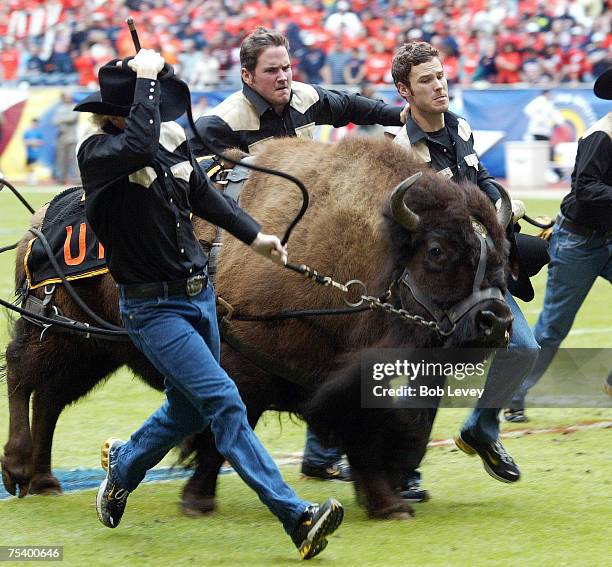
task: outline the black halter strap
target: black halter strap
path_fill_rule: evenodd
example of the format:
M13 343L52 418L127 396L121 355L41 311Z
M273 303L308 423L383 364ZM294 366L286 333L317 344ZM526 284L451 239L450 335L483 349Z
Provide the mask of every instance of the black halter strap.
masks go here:
M471 295L446 310L440 308L433 304L430 298L421 292L409 271L405 269L401 276L399 281L408 287L415 300L432 316L441 327L445 326L444 332L448 334L452 333L457 323L471 308L480 303L492 299L504 301L503 291L496 287L481 288L486 270L488 255L493 248L493 242L486 229L483 225L472 218L472 226L480 244L480 250L478 263L475 274Z

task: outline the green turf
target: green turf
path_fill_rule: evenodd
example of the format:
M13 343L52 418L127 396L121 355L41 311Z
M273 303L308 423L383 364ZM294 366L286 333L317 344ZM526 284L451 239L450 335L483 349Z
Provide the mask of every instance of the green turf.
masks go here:
M356 505L349 485L298 481L297 466L287 466L282 472L306 499L319 500L333 493L347 505L347 521L319 561L344 565L587 565L600 566L607 562L610 534L610 430L579 432L570 435L548 434L511 439L504 443L520 464L525 478L516 486L499 484L485 474L478 459L472 459L448 447L430 449L422 467L426 484L433 494L432 502L417 506L417 518L409 522L370 522ZM0 544L65 544L64 562L68 565L154 565L198 563L228 565L280 565L294 562L298 558L279 526L235 475L222 477L220 490L221 510L216 517L200 520L182 518L176 505L181 483L173 482L143 485L131 498L123 526L111 532L97 523L91 490L55 498L33 497L0 501L0 513L4 526ZM128 436L160 402L161 396L142 385L128 373L120 370L108 383L62 414L55 436L53 465L62 468L98 466L100 442L108 435ZM564 346L582 347L611 346L610 284L599 279L585 303ZM303 450L304 426L300 424L268 413L257 428L260 437L275 456L286 456ZM532 428L544 428L590 420L612 420L610 409L534 409L529 412ZM6 189L0 193L0 246L17 240L25 230L29 215ZM441 410L432 437L446 440L457 431L468 410ZM0 295L6 299L12 295L13 252L0 255ZM541 306L545 272L535 278L536 300L522 306L530 322L534 322ZM557 201L526 199L529 214L556 214ZM0 445L4 444L8 432L7 399L3 392L0 396ZM4 350L8 340L6 312L0 314L0 350ZM51 193L26 194L36 206L50 199ZM504 425L504 431L525 427L520 425Z
M609 442L609 431L593 431L564 435L535 436L509 440L506 444L527 471L524 481L512 486L498 483L485 474L476 458L469 458L451 447L430 449L424 466L433 497L429 503L416 505L416 517L408 521L369 521L355 502L350 485L299 480L296 471L285 470L286 479L306 498L318 500L334 493L347 506L347 520L319 561L323 564L399 566L408 565L446 566L569 565L601 567L607 563L611 533L609 519L612 489L609 469L591 459ZM221 508L214 517L195 519L182 517L178 508L179 482L142 485L131 497L122 525L112 532L99 524L95 515L93 490L57 498L37 497L1 502L3 516L10 519L10 529L1 538L4 544L64 545L64 562L68 565L156 565L201 563L207 565L288 565L297 562L296 552L278 524L236 476L223 476L220 485Z

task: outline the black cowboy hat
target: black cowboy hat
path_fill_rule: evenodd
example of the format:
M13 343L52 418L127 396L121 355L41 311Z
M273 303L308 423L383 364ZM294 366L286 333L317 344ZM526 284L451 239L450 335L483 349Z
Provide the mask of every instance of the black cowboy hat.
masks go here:
M86 97L74 107L74 111L87 112L105 115L126 117L130 114L136 82L136 73L128 67L127 63L131 58L123 60L121 67L116 65L119 59L114 59L100 68L98 75L101 90ZM188 87L185 83L174 76L174 69L167 63L158 75L161 89L160 112L162 122L175 120L186 111L190 102L190 92Z
M515 232L513 235L514 243L511 247L511 256L510 261L511 265L518 265L518 276L509 275L507 282L510 293L524 301L529 302L534 298L534 290L531 283L530 278L536 275L550 260L547 241L538 237Z
M612 100L612 67L603 72L596 80L594 86L594 94L599 98L606 100Z

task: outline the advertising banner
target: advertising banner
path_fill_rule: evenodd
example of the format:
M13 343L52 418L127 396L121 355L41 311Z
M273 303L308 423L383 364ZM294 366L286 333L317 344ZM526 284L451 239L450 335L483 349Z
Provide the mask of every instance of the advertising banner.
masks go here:
M473 128L477 151L491 174L497 177L506 177L505 164L505 142L528 140L527 128L529 120L524 108L541 93L542 89L456 89L451 100L451 110L466 118ZM23 134L30 126L33 118L39 118L39 126L44 138L39 161L39 177L48 177L53 172L57 131L53 123L53 115L60 102L61 88L36 88L26 91L18 89L0 89L1 134L0 139L0 168L6 177L17 180L24 179L26 174L26 157ZM553 145L576 141L589 126L609 111L610 104L595 97L590 87L580 88L552 88L552 101L563 117L563 121L554 128L551 139ZM194 111L214 107L232 93L228 90L193 92ZM333 130L330 126L319 126L315 134L318 139L332 142L353 131L361 133L367 131L350 126ZM376 94L390 104L404 104L395 89L389 87L379 89ZM73 96L75 102L87 94L85 91L74 91ZM381 129L370 129L371 134L381 135ZM87 116L80 116L81 124L85 123Z

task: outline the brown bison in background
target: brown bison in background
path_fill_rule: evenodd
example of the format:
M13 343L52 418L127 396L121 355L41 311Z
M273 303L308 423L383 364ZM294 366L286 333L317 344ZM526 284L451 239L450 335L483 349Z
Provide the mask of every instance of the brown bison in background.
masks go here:
M383 140L349 138L333 146L299 139L272 140L258 154L256 164L282 169L304 180L310 193L310 207L289 241L289 261L304 263L341 282L357 278L365 283L369 295L382 296L408 267L418 288L439 308L448 308L471 294L481 246L470 223L474 217L487 228L495 244L488 257L482 288L497 287L504 292L507 245L503 230L487 197L475 187L460 186L426 169L402 200L391 210L389 199L394 188L421 168L401 149ZM338 442L345 450L372 517L404 517L412 510L396 493L402 471L418 465L424 453L435 410L361 409L358 352L365 347L454 346L503 346L511 323L510 311L503 301L490 300L471 308L447 338L428 328L412 325L392 314L379 311L263 322L229 320L233 346L223 342L222 364L237 383L253 426L267 409L301 413L324 438ZM10 493L60 491L59 483L50 470L51 443L55 424L63 408L83 395L119 366L126 364L153 386L161 389L162 378L131 345L50 333L39 343L40 329L20 318L6 353L10 410L10 435L2 462L3 482ZM294 273L263 261L235 239L224 236L215 281L216 293L240 314L266 315L288 310L343 308L342 294L335 289L315 285ZM243 188L240 204L262 223L264 232L282 233L299 207L300 195L296 187L283 179L253 172ZM193 439L197 469L183 490L183 509L195 515L214 510L216 479L222 461L209 429ZM119 324L116 289L110 275L75 283L84 300L105 319ZM431 319L404 285L395 284L389 303ZM60 288L53 299L66 316L87 321ZM210 241L214 230L199 219L193 219L197 235ZM16 286L23 286L23 247L17 257ZM31 433L28 418L28 402L34 393Z

